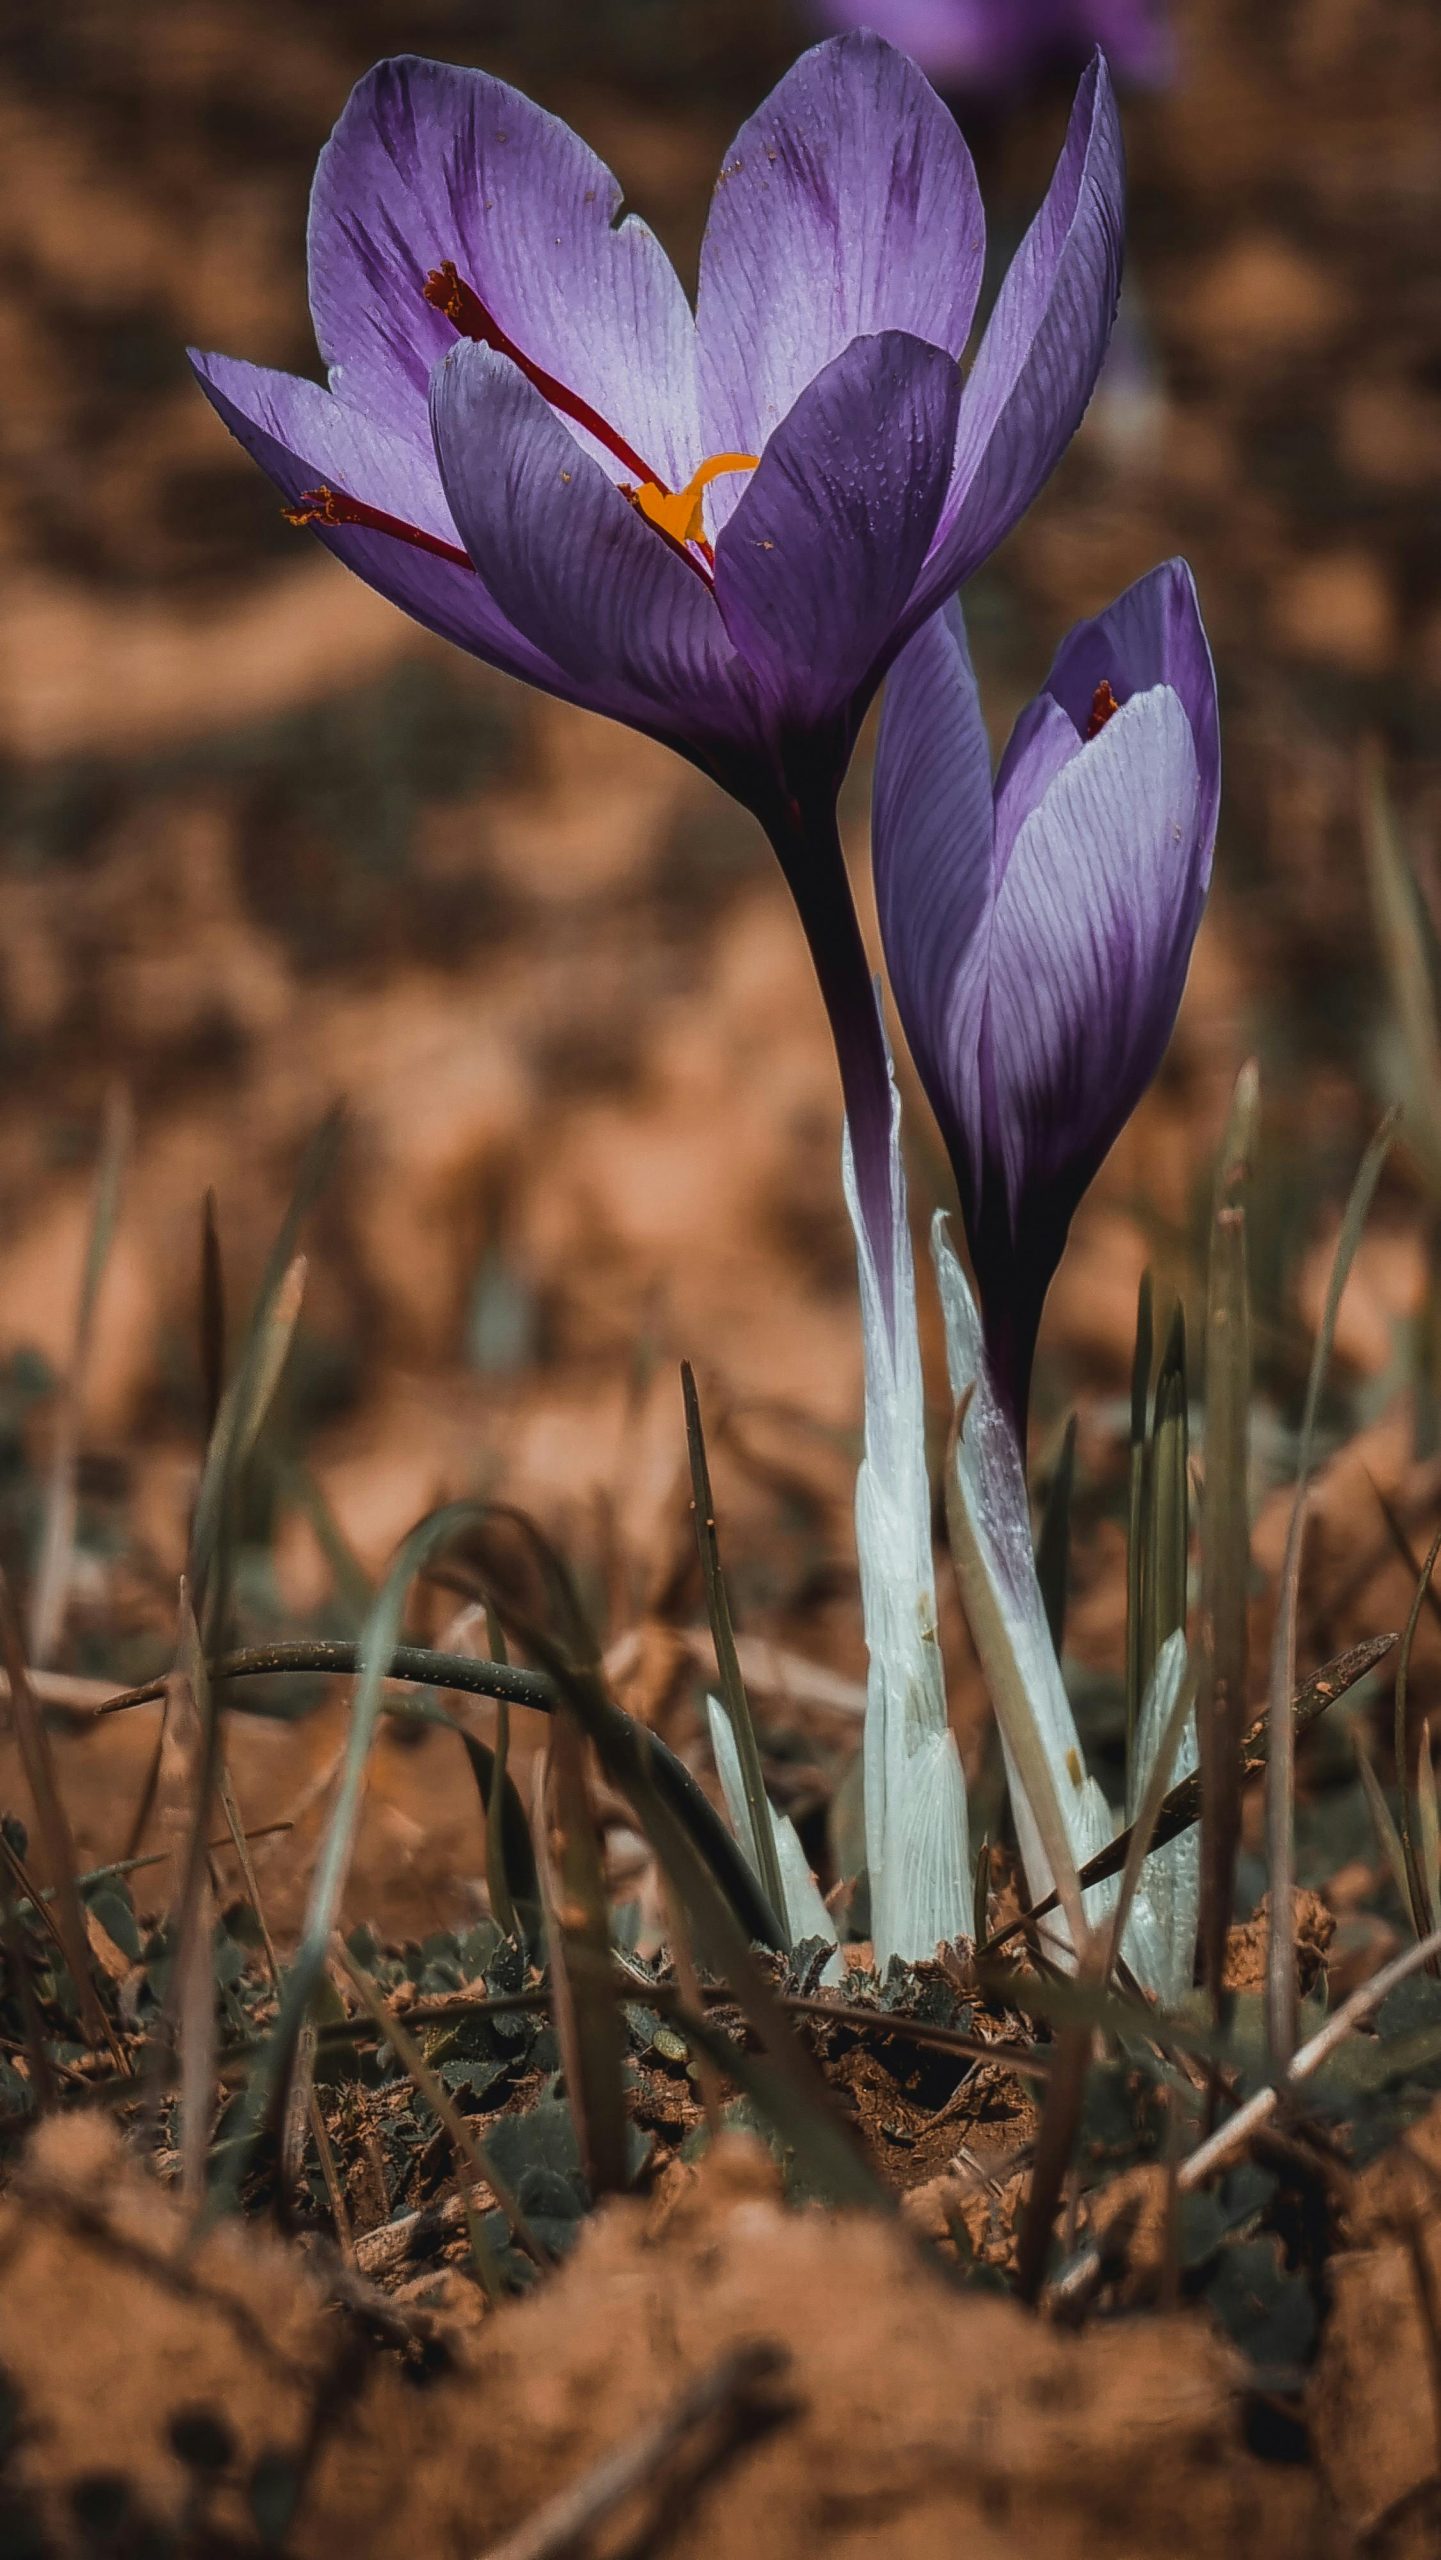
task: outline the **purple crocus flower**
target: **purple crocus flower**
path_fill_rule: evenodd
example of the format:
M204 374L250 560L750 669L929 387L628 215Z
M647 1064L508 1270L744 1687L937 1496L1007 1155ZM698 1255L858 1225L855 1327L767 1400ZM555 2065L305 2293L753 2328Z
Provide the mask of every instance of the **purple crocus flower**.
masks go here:
M949 113L913 63L874 36L853 34L815 47L741 130L722 168L703 244L697 313L649 229L620 211L618 182L573 131L496 78L408 57L383 63L360 81L319 160L309 219L310 302L329 387L217 355L191 358L212 404L321 542L424 625L511 674L665 740L752 809L772 838L801 911L834 1025L866 1212L885 1236L889 1110L884 1051L836 831L835 799L864 711L897 650L1013 526L1066 447L1094 386L1115 309L1121 246L1122 151L1109 79L1098 56L1083 79L1050 191L1009 270L963 386L960 370L982 274L984 225L971 159Z
M1173 50L1163 0L812 0L812 18L835 30L871 27L913 58L941 90L955 96L984 101L1005 99L1056 68L1070 70L1098 44L1119 76L1147 84L1167 77Z
M1042 1306L1078 1201L1157 1069L1174 1023L1209 883L1221 778L1214 672L1189 569L1175 560L1155 570L1061 644L1044 690L1019 717L995 778L959 607L952 604L913 639L892 672L882 719L875 786L874 851L882 937L900 1016L954 1165L981 1300L989 1368L1023 1443L1032 1357Z

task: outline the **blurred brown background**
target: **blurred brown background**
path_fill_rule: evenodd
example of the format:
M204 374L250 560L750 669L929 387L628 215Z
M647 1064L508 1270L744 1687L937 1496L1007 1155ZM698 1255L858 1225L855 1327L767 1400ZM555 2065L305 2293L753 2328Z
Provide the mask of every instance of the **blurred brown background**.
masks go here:
M857 1672L861 1662L846 1514L860 1373L834 1073L798 930L754 827L658 748L532 696L428 641L297 534L189 382L186 341L310 370L302 237L312 162L354 76L387 50L423 50L504 73L582 127L688 272L725 141L811 30L762 0L540 0L527 8L440 0L10 0L0 64L0 347L0 1459L47 1429L43 1372L67 1360L104 1094L119 1080L137 1123L87 1392L82 1486L99 1522L124 1512L124 1566L76 1589L72 1658L120 1672L127 1633L151 1643L182 1555L200 1409L195 1317L199 1199L213 1185L235 1301L256 1273L306 1134L337 1093L351 1106L346 1152L322 1213L284 1427L367 1568L436 1494L483 1486L535 1504L608 1595L613 1633L666 1581L686 1539L676 1358L689 1352L707 1380L744 1616ZM1305 1271L1385 1086L1385 1012L1356 827L1358 746L1383 740L1409 842L1428 885L1441 812L1441 12L1427 0L1179 0L1176 85L1125 103L1133 202L1124 346L1047 498L970 592L977 651L1002 733L1068 624L1171 550L1193 561L1222 677L1228 776L1215 898L1170 1064L1079 1223L1042 1354L1041 1442L1070 1398L1088 1397L1083 1460L1103 1476L1143 1260L1190 1279L1196 1211L1236 1066L1259 1049L1269 1098L1262 1337L1282 1393L1304 1353ZM996 245L1010 247L1040 194L1065 121L1058 89L975 132ZM1355 1378L1384 1370L1420 1266L1384 1217L1340 1344ZM256 1624L314 1616L333 1586L314 1528L290 1508L250 1600ZM918 1210L946 1193L920 1106L910 1113ZM867 790L863 754L845 802L863 896ZM20 1565L34 1518L17 1490L5 1534Z

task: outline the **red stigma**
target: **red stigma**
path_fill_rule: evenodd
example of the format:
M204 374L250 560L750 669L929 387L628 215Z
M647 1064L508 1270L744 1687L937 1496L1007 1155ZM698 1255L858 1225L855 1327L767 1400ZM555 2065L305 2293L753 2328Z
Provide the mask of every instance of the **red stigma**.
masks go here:
M459 273L453 262L448 261L427 276L423 288L424 298L452 322L458 334L507 356L553 408L591 433L627 471L634 473L641 482L651 481L664 488L665 484L616 428L572 390L527 356L500 326L471 285Z
M471 571L474 566L462 548L323 484L302 493L298 502L283 509L285 520L296 527L350 525L384 534Z
M1114 715L1121 707L1108 680L1104 679L1096 687L1093 695L1089 720L1085 733L1086 743L1095 738Z

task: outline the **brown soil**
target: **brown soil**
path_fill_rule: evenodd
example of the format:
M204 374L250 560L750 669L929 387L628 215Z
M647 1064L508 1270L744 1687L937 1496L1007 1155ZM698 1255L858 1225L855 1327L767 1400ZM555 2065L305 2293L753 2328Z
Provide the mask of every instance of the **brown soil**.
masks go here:
M894 2224L782 2210L765 2157L732 2137L666 2209L620 2206L599 2217L555 2283L499 2321L448 2329L456 2367L423 2387L380 2365L352 2315L326 2309L317 2282L275 2247L226 2231L187 2251L177 2211L89 2131L70 2126L36 2144L22 2187L0 2213L0 2289L7 2379L23 2438L17 2480L60 2550L76 2548L74 2519L108 2511L188 2526L206 2551L250 2530L244 2484L305 2473L284 2547L302 2560L346 2549L367 2560L416 2551L472 2560L625 2445L730 2351L765 2340L778 2351L774 2430L735 2452L677 2515L664 2478L651 2481L587 2548L804 2560L817 2551L923 2560L957 2549L986 2560L1089 2560L1099 2549L1145 2560L1246 2550L1311 2560L1336 2550L1315 2480L1257 2462L1244 2448L1234 2356L1196 2319L1144 2319L1078 2341L999 2299L953 2293Z

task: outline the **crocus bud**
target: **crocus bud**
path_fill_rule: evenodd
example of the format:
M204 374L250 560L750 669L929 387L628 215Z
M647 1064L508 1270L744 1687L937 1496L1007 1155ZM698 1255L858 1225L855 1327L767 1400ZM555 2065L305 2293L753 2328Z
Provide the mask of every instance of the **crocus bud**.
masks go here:
M955 1170L984 1320L987 1361L1002 1403L1023 1438L1035 1339L1044 1300L1079 1199L1157 1070L1174 1023L1209 883L1219 795L1219 737L1214 675L1189 569L1177 560L1156 569L1062 643L1044 691L1022 712L994 777L959 605L949 605L909 643L889 679L874 786L874 851L881 930L898 1010Z

